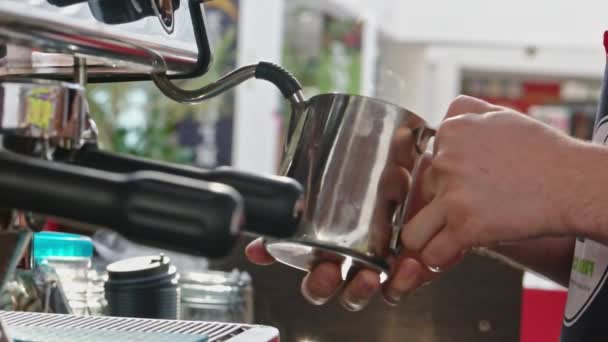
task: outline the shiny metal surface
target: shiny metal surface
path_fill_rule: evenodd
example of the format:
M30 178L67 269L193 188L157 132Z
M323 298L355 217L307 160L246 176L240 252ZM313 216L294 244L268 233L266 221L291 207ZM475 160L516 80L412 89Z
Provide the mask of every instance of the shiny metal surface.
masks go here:
M248 80L255 78L258 64L242 67L233 71L216 81L201 88L193 90L187 90L177 87L164 73L152 73L151 77L158 89L167 97L177 102L183 103L196 104L208 100L221 94L239 85ZM292 117L299 117L298 114L302 112L305 103L302 91L298 91L288 98L292 108ZM291 136L291 130L289 135Z
M7 283L13 280L17 266L18 266L26 252L32 236L32 231L25 229L12 229L14 230L0 231L0 291L1 293Z
M163 27L168 34L172 33L174 29L175 13L174 3L173 0L151 0L153 7L154 11Z
M254 310L252 280L248 273L233 270L232 272L207 271L181 274L179 281L181 293L181 314L180 319L185 320L250 324L254 323Z
M0 75L34 75L39 74L70 75L73 67L73 56L86 56L90 67L90 74L110 74L164 72L171 74L185 74L191 72L196 68L198 49L191 15L190 0L169 1L165 0L145 0L147 5L151 1L152 13L132 14L136 17L121 18L120 22L104 22L108 17L121 15L120 7L135 3L134 1L103 1L97 0L83 1L67 6L56 6L47 0L1 0L0 5L0 39L8 45L7 55L0 59ZM193 2L193 6L198 6L202 9L202 5Z
M391 104L370 98L338 94L327 94L311 98L295 124L294 134L288 146L281 173L298 181L305 186L304 212L298 232L294 238L286 241L267 240L266 245L270 253L282 263L305 270L322 260L330 260L343 264L343 270L351 266L371 268L388 274L386 259L391 252L389 246L399 218L398 208L406 202L411 174L432 132L427 128L424 120L407 110Z
M86 101L84 90L81 86L67 83L37 80L16 80L9 82L0 82L0 133L7 133L25 137L37 138L48 141L62 147L71 148L80 146L83 135L87 130L90 124L86 117Z
M11 336L7 328L0 318L0 342L11 342L13 341Z
M226 75L215 82L195 90L188 90L182 89L175 85L165 74L159 73L154 73L150 76L158 88L164 95L177 102L194 104L199 103L219 95L250 79L254 78L257 65L249 65L236 70Z
M306 102L302 89L294 94L288 99L291 105L291 115L289 116L288 127L286 138L284 144L284 152L288 153L290 143L292 138L295 134L297 124L306 108Z
M197 322L173 320L160 320L112 317L98 317L36 313L0 311L0 316L9 330L17 330L25 334L30 330L34 332L41 328L46 328L50 331L58 333L64 330L70 338L57 338L52 341L83 341L83 333L77 329L89 329L88 339L103 336L103 332L162 333L181 334L195 336L207 337L209 342L274 342L279 341L279 332L273 327L257 325L231 324L211 322ZM132 335L130 339L143 340ZM39 341L41 339L26 339ZM117 341L125 341L124 338Z

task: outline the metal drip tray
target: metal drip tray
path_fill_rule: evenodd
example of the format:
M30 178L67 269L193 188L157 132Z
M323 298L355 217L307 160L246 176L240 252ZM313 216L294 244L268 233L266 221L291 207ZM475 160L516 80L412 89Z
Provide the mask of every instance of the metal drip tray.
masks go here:
M90 317L50 314L0 311L0 318L13 338L23 342L72 341L82 341L85 336L87 341L110 341L114 342L125 341L140 341L152 342L156 341L219 342L279 342L278 330L271 327L252 325L200 322L160 320L108 317ZM44 340L37 337L44 336Z

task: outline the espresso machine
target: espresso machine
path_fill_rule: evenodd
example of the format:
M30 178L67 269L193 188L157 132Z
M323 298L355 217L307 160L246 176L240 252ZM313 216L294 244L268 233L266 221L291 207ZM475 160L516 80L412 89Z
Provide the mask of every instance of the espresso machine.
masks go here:
M181 99L194 96L174 85L174 80L202 76L208 69L213 58L205 27L204 0L0 0L0 209L0 286L12 277L16 267L23 262L32 231L40 230L48 217L61 222L76 222L95 227L107 227L138 243L210 258L226 256L234 248L241 233L276 238L288 238L293 234L299 218L303 191L299 182L289 178L246 173L227 168L205 170L114 154L99 149L97 125L91 117L85 94L88 83L152 80L170 97ZM117 334L128 332L152 334L180 333L187 337L204 334L212 341L278 341L277 329L267 327L195 322L195 323L105 318L60 317L48 314L22 314L3 312L0 317L4 322L0 341L14 331L42 329L38 332L44 336L62 329L96 329ZM295 106L299 103L299 85L285 70L273 64L261 63L256 66L238 70L195 94L198 101L215 95L253 77L273 82ZM177 340L177 335L160 337Z

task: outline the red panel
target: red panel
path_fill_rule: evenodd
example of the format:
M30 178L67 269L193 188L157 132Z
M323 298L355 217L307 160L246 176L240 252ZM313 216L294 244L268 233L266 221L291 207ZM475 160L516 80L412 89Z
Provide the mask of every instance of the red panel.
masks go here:
M497 105L509 108L523 113L527 113L530 106L537 104L538 103L532 103L524 99L511 99L503 98L485 97L481 97L481 99L487 102Z
M559 100L560 95L561 87L560 83L554 82L524 82L522 85L524 97L531 96L545 96L554 98Z
M521 332L521 342L554 342L559 341L561 329L567 296L567 292L563 291L553 291L530 289L525 289L523 294Z
M528 81L521 83L521 97L516 98L481 96L477 95L480 98L488 102L510 108L523 113L527 113L530 106L543 105L559 102L561 94L561 84L558 82L546 82L542 81L536 82Z

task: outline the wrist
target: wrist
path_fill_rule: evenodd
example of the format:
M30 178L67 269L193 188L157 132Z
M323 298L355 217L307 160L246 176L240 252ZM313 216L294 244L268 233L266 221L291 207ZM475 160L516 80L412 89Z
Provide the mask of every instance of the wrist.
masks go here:
M564 174L566 178L561 180L561 185L556 189L564 191L558 198L562 201L561 212L561 219L565 234L586 237L608 241L608 211L605 205L608 198L608 180L606 176L608 172L608 147L596 144L575 142L564 169Z

